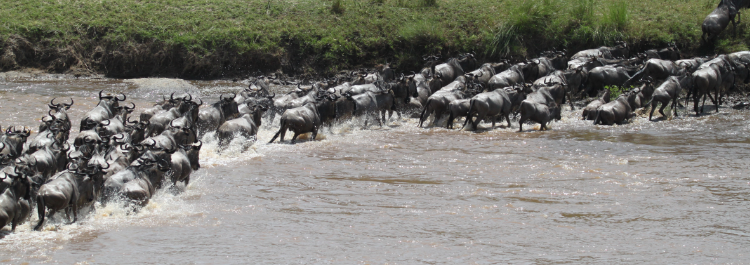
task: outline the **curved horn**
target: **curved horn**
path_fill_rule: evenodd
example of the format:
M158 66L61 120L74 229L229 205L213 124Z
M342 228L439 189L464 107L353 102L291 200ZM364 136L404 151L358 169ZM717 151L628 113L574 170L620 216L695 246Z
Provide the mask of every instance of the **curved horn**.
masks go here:
M58 106L55 104L54 105L54 100L57 98L52 98L49 105L50 107L54 106Z
M220 101L223 101L223 94L220 94L220 98L219 96Z
M100 101L102 98L102 94L103 90L100 90L101 91L98 93Z
M170 100L174 100L174 96L175 92L172 92L170 96Z
M192 100L192 96L189 92L188 94L188 98L187 101L191 101Z
M200 104L199 102L198 106L202 106L204 103L201 98L199 98Z
M273 95L269 96L267 96L267 98L272 99L275 97L275 92L273 92Z
M132 101L131 103L132 107L128 108L129 107L125 107L125 109L132 110L133 110L137 107L136 106Z
M116 97L115 98L120 101L125 101L126 99L126 95L123 93L121 93L122 97L122 99L120 99Z
M104 163L108 166L104 167L101 167L101 170L109 169L111 165L106 161L106 160L105 158Z

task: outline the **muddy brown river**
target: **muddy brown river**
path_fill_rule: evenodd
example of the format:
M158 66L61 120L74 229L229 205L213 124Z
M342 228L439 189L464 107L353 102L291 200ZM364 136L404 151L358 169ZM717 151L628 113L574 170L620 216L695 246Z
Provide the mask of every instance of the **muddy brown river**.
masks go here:
M361 123L353 120L322 131L318 140L295 144L267 144L279 124L263 125L253 146L243 139L235 140L228 150L218 150L213 135L206 135L201 153L201 168L181 192L160 191L146 207L132 214L116 203L100 206L68 226L62 218L49 222L41 232L30 231L36 217L10 234L8 226L0 232L0 263L91 264L375 264L632 263L665 264L750 263L750 178L748 174L750 151L750 112L721 108L719 113L695 117L681 109L679 118L650 122L642 116L623 126L594 126L578 119L581 110L563 112L563 121L551 123L551 131L517 133L518 125L476 133L438 128L417 128L415 119L394 120L382 128L361 129ZM123 92L142 109L168 93L189 91L212 103L221 93L241 90L246 84L221 81L78 79L69 76L8 73L0 75L0 125L32 126L35 131L51 97L74 98L75 104L70 111L75 136L81 115L96 104L96 91Z

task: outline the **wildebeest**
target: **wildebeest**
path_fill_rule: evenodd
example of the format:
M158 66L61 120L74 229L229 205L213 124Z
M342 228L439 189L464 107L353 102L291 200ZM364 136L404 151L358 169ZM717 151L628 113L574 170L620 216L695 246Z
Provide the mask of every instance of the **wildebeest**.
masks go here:
M658 49L652 49L645 51L649 58L653 58L667 60L675 61L680 60L680 52L675 43L673 42L668 44L668 47L662 49L656 50Z
M670 76L681 75L685 70L674 62L669 60L657 59L649 59L640 70L631 76L622 86L627 86L633 82L640 79L644 79L650 77L657 81L666 79Z
M603 46L599 48L595 49L582 50L570 57L571 60L579 58L590 57L598 57L607 59L611 59L619 57L626 58L629 56L629 49L628 44L622 41L618 41L614 47L609 47Z
M233 99L237 96L236 94L231 97L225 97L221 94L218 102L212 104L206 108L200 109L196 123L199 137L208 132L214 131L227 120L234 119L238 112L238 103Z
M488 90L493 90L501 88L508 87L515 85L525 83L525 73L531 66L527 64L517 64L512 66L508 69L504 71L493 76L488 82Z
M434 68L434 76L440 79L445 84L451 83L458 77L463 75L469 69L474 69L476 62L473 53L461 54L458 58L452 58L442 64L436 65Z
M584 120L594 120L596 117L596 111L598 107L609 102L610 102L610 98L611 92L609 89L605 89L603 93L602 92L602 96L592 101L583 109L582 114Z
M102 96L103 91L99 91L99 103L93 109L86 113L81 121L80 126L80 131L88 130L96 127L99 123L103 121L111 118L115 115L117 107L119 107L119 101L123 101L126 100L126 96L123 93L121 99L115 96Z
M660 86L656 88L652 95L651 101L647 105L651 104L651 110L649 116L649 120L651 120L655 109L660 102L661 104L659 112L663 117L667 117L663 111L668 105L671 99L672 103L671 109L672 108L674 112L674 116L677 116L677 102L679 95L682 90L682 84L689 85L691 76L684 73L681 77L673 76L664 81Z
M144 109L141 113L139 119L142 122L149 121L153 115L166 111L176 106L181 102L182 98L174 98L175 93L171 93L169 100L164 95L162 101L157 102L152 108Z
M714 41L719 34L727 27L731 20L736 35L736 27L737 23L734 18L739 14L738 8L734 4L732 0L721 0L716 9L715 9L705 18L701 28L703 33L701 38L703 42Z
M515 107L519 106L521 102L525 99L526 93L523 86L516 86L512 88L508 88L498 89L488 92L481 93L472 97L470 100L470 105L466 120L464 123L464 128L472 129L476 129L480 121L489 118L492 123L492 128L494 128L496 122L496 118L500 117L505 118L508 124L508 127L511 127L509 115L513 109ZM466 126L471 122L471 127ZM474 119L474 114L477 117Z
M230 143L233 138L237 135L240 135L247 139L250 139L255 137L261 122L263 111L268 108L262 105L257 106L252 106L248 113L243 113L241 117L225 121L217 130L216 135L219 140L219 146L225 146Z
M50 218L58 211L65 210L68 219L70 219L70 212L74 213L72 223L76 222L79 208L95 200L94 191L94 179L90 178L91 173L80 170L66 170L60 172L53 177L52 180L41 186L36 196L37 207L39 220L38 224L33 229L39 231L42 227L45 221L45 217Z
M153 190L161 186L164 175L171 167L171 156L177 149L168 150L147 150L130 165L126 168L114 174L104 181L103 201L108 201L117 198L123 197L133 199L139 202L144 202L153 194ZM147 180L147 183L138 183L130 187L132 197L128 197L124 192L127 183L140 178ZM144 188L141 184L146 184L145 189ZM144 194L147 197L139 197Z
M607 66L600 66L602 67L597 67L591 70L588 75L587 80L588 83L584 91L590 95L594 95L604 88L605 86L609 86L613 85L617 86L621 86L630 78L630 74L628 72L629 69L623 67Z
M192 102L192 97L188 93L189 98L184 99L176 106L165 112L155 114L150 120L146 134L148 136L152 136L160 134L167 129L170 122L184 115L189 115L193 121L197 121L199 114L199 107L204 102L196 103Z
M0 190L0 229L9 224L11 225L11 231L15 231L15 228L24 221L28 212L24 214L24 209L20 202L23 198L27 203L29 199L29 186L28 179L21 176L10 176L6 175L5 178L11 178L11 185L4 190ZM26 207L28 208L28 202Z
M365 93L357 95L352 95L348 93L344 94L345 98L353 102L353 116L360 117L364 116L365 120L364 127L367 128L369 119L373 116L378 122L379 126L388 121L392 115L392 114L395 109L395 98L391 89L384 89L374 92L369 91ZM386 111L389 114L386 120Z
M615 100L602 105L598 107L596 113L596 117L594 120L594 125L601 124L606 125L621 124L634 116L633 111L629 103L629 98L637 96L632 91L628 91L623 93Z
M298 135L305 133L312 132L312 140L315 140L319 128L322 124L321 114L318 110L325 104L329 104L333 105L335 101L333 98L317 97L317 101L309 102L301 107L286 110L282 115L280 123L280 129L273 137L269 143L272 143L276 138L280 136L280 141L283 141L286 130L291 130L294 134L291 143L294 144ZM335 113L330 114L335 116ZM333 107L329 109L336 109Z
M423 122L434 113L434 119L432 124L435 125L448 110L449 103L453 101L465 98L467 91L467 77L462 75L452 82L430 96L424 106L420 116L418 127L422 127Z
M5 133L0 138L0 142L5 146L0 152L0 157L3 160L9 160L17 158L21 155L23 150L23 146L31 132L31 131L25 128L25 127L20 130L15 130L15 127L8 127Z
M71 123L66 111L70 109L74 102L72 98L70 98L71 103L59 103L55 104L54 101L57 98L52 98L48 106L50 110L48 117L43 117L40 125L39 132L45 131L51 123L58 123L60 128L65 128L69 131L71 127ZM51 111L55 111L55 114L52 114ZM47 118L47 121L44 119Z
M186 187L189 183L192 172L198 170L200 166L198 155L202 145L202 142L200 142L184 146L183 146L171 155L171 180L174 186L178 182L182 181Z

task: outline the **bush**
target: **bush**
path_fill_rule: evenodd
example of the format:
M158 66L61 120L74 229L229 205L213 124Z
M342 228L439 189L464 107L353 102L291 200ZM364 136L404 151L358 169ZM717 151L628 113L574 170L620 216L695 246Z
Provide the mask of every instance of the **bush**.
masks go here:
M506 56L511 53L513 45L519 42L518 35L515 25L510 25L503 23L497 29L494 33L494 35L486 50L486 53L491 56L497 55Z
M592 23L594 20L594 8L595 0L575 0L574 6L572 10L572 16L578 20L583 23Z
M606 89L610 91L610 99L611 101L617 99L620 95L628 90L627 88L618 86L605 86L605 90Z

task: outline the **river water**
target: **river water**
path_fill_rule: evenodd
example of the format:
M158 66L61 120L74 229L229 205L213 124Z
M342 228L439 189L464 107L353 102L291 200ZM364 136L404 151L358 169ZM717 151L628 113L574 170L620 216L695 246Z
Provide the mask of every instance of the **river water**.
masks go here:
M750 243L750 178L748 174L750 151L748 112L721 107L720 113L701 116L683 116L651 123L642 116L623 126L594 126L578 119L581 110L563 112L563 121L551 123L551 131L517 133L518 125L476 133L438 128L417 128L415 119L393 120L386 127L363 130L357 121L347 122L322 131L318 140L289 144L265 144L279 127L265 124L258 134L259 143L252 145L237 139L229 150L218 150L211 135L204 137L200 169L181 192L160 191L146 207L133 214L116 204L101 206L69 226L58 219L40 232L31 231L29 222L10 234L8 226L0 232L0 261L9 263L208 264L487 264L510 263L647 263L665 264L704 263L748 263ZM76 102L70 112L75 134L81 115L96 105L96 91L125 92L140 108L173 91L189 91L212 103L220 93L240 90L245 84L221 81L82 79L66 76L9 73L0 76L0 124L37 127L51 97L73 98Z

